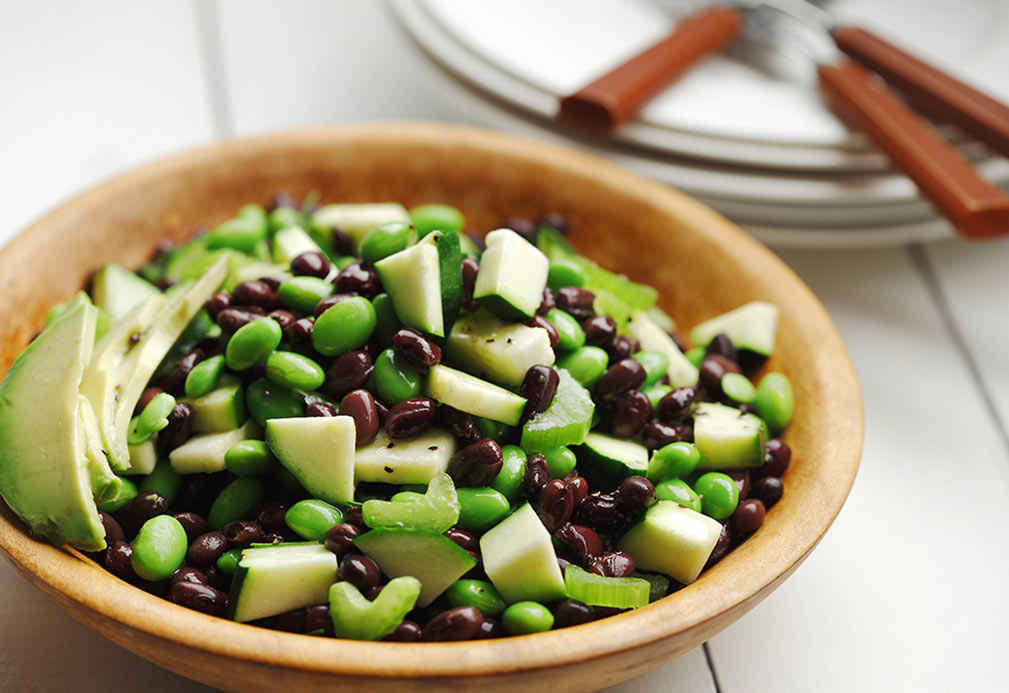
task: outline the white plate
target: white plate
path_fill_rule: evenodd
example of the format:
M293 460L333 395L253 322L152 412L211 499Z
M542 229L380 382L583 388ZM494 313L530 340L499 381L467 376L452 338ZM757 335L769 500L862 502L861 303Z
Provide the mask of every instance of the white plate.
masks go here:
M396 4L401 17L420 42L456 73L511 104L547 119L555 113L558 97L571 92L669 32L673 19L652 3L641 0L511 0L506 5L454 0L400 0ZM712 57L654 99L618 136L619 141L691 157L765 167L831 170L883 170L885 160L866 146L863 137L851 134L823 105L810 81L758 69L745 62L725 55ZM959 4L940 0L834 0L829 7L839 17L899 37L901 45L962 76L998 98L1009 99L1009 84L1002 75L1009 62L1009 43L1001 39L1009 30L1009 14L1001 0L965 0ZM982 149L971 147L968 154L982 157Z

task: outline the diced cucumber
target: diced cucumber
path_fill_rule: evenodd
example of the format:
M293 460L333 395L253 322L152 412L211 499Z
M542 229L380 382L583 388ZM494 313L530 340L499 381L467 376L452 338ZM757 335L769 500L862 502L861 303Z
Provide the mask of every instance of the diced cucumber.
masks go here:
M107 263L95 273L92 280L92 296L96 306L105 310L113 321L117 321L129 313L132 309L146 300L161 293L159 289L152 284L131 271L115 263Z
M348 504L354 500L354 466L356 431L354 419L349 416L330 417L305 417L270 419L266 421L266 442L277 458L313 496L334 504Z
M158 457L155 445L155 439L152 438L139 445L133 446L128 446L128 452L130 464L128 474L133 475L143 475L150 474L153 470L157 462Z
M329 592L330 613L336 637L359 640L377 641L392 633L416 604L422 588L420 581L411 576L402 576L389 581L374 601L370 601L351 583L344 581L333 584Z
M673 387L683 387L697 384L699 375L697 367L693 365L679 349L668 333L653 322L645 312L639 310L634 313L630 322L627 326L627 331L630 336L639 340L642 350L649 350L661 352L668 358L668 366L667 375Z
M387 293L390 297L397 316L402 323L439 337L445 336L442 303L439 250L433 243L422 243L407 248L375 263L375 268Z
M292 544L244 549L235 572L229 598L229 614L235 621L246 622L286 612L294 609L326 603L329 598L330 587L335 581L338 567L336 555L319 543L296 543Z
M649 604L650 587L649 582L643 579L633 577L621 578L605 577L588 572L576 565L571 564L565 567L564 578L567 597L589 605L617 608L637 608Z
M485 573L507 602L512 603L525 600L547 602L563 599L565 595L565 587L550 534L528 502L483 535L480 540L480 549Z
M525 399L507 390L458 370L439 364L430 368L427 380L427 393L429 397L467 413L484 417L511 425L518 425L526 403Z
M193 437L169 453L169 461L173 470L180 474L212 473L226 470L225 455L229 448L239 442L257 437L260 433L259 426L250 420L240 428L223 432L210 433Z
M292 226L280 230L274 235L272 257L273 261L279 265L289 265L292 260L303 253L310 252L322 253L322 249L308 234L305 230L297 226Z
M195 398L181 400L189 403L193 410L192 430L196 433L207 433L228 431L241 427L247 419L244 388L238 379L230 375L223 375L219 378L218 387L205 395Z
M446 473L440 473L433 478L425 493L416 497L409 497L410 502L402 502L405 498L389 501L373 499L365 501L362 505L362 513L365 524L370 528L399 527L431 530L438 533L446 531L458 522L461 508L457 492L450 476Z
M649 452L643 445L627 440L623 440L604 434L590 433L586 437L583 445L575 450L579 461L579 470L593 485L606 490L614 490L624 478L635 475L646 476L649 463Z
M584 441L591 427L595 406L587 390L581 385L564 369L558 367L559 381L555 396L546 411L528 420L523 427L520 446L529 454L540 453L566 445L578 445Z
M779 310L777 306L763 301L753 301L728 312L710 319L695 326L690 333L690 339L694 346L706 346L717 334L724 333L737 349L749 350L763 356L769 356L773 353Z
M697 578L708 559L722 531L722 525L710 517L681 506L675 502L660 500L648 510L641 521L629 529L619 543L617 548L632 557L639 569L664 573L684 584L692 582Z
M443 323L446 329L453 324L462 306L463 298L461 265L462 257L460 238L457 232L435 231L424 238L423 243L434 244L438 251Z
M329 242L332 228L336 228L348 235L356 247L371 230L385 223L397 221L410 223L411 221L406 209L399 203L391 202L387 203L358 203L330 204L322 206L312 214L311 223Z
M546 286L549 267L549 262L543 253L511 229L502 228L489 232L485 238L486 249L482 255L474 289L474 299L497 316L509 319L533 317L542 300L543 291Z
M759 466L763 464L764 456L764 446L766 435L763 423L756 415L742 413L739 409L716 403L700 403L697 408L694 418L694 443L700 455L700 460L697 469L735 469Z
M416 603L418 607L427 606L452 584L475 566L476 561L469 553L447 537L435 531L400 527L385 527L366 532L354 540L355 547L376 562L384 574L392 578L409 575L420 581L421 589Z
M553 365L555 358L548 334L544 329L513 322L506 322L485 311L478 311L459 318L451 330L445 345L445 358L473 375L507 386L518 387L522 382L529 368L535 365Z
M355 480L359 482L380 482L398 484L428 484L436 475L445 471L449 461L456 449L455 437L442 429L432 428L417 437L407 439L391 440L383 427L372 442L356 450L354 469Z
M232 268L222 288L230 292L241 282L255 280L267 277L275 279L281 282L285 281L291 277L289 265L285 264L281 265L270 262L253 262Z

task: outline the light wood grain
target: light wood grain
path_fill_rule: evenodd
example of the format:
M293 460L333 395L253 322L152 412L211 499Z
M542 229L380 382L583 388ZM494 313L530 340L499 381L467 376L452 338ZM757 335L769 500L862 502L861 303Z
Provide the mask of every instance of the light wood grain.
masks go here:
M0 286L7 300L0 308L0 371L6 367L42 322L49 305L71 295L103 261L114 259L133 265L141 263L161 238L180 239L200 225L221 221L248 200L264 201L279 187L300 195L317 188L325 200L426 202L441 201L459 206L473 224L487 229L509 214L534 216L552 209L570 217L574 243L596 260L661 289L663 306L686 326L752 299L772 301L782 308L778 348L769 366L790 375L799 405L787 437L796 459L786 477L786 497L771 511L761 530L695 583L668 598L634 612L570 629L491 642L439 644L360 643L273 632L202 615L153 597L60 550L31 540L5 510L0 525L0 546L16 569L74 616L118 644L178 673L227 689L284 690L298 684L336 690L395 684L401 689L473 689L488 685L509 690L576 690L624 681L703 642L747 612L782 582L816 544L843 504L857 469L863 436L859 388L842 342L821 305L796 276L772 254L715 213L681 195L587 156L471 129L403 124L323 129L229 143L183 155L123 176L70 202L27 230L0 254ZM57 247L65 262L57 266L46 254Z

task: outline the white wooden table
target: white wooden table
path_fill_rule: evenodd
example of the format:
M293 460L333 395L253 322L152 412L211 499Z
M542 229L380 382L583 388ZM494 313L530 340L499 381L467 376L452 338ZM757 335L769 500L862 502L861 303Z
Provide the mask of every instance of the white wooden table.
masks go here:
M1009 241L972 246L957 242L883 250L779 253L815 291L837 322L860 376L865 398L866 436L862 468L846 506L821 544L794 576L764 603L705 645L615 691L1009 691L1009 660L1005 657L1009 562L1006 532L1009 500ZM170 152L227 137L316 123L385 118L449 118L426 87L426 71L379 3L326 0L181 0L158 2L48 0L32 3L0 2L0 243L52 205L111 174ZM0 691L208 690L121 650L74 622L0 561Z

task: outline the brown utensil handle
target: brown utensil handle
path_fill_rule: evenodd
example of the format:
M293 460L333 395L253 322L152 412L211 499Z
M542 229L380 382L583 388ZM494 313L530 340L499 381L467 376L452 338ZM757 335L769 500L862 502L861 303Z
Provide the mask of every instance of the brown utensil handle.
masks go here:
M848 60L836 65L824 65L819 68L819 82L826 96L842 117L867 134L890 158L896 166L914 181L921 192L954 226L960 235L969 239L989 238L1009 233L1009 198L999 189L979 176L971 164L930 125L884 87L882 83L861 66Z
M913 56L871 32L857 27L841 26L833 29L831 33L837 45L842 51L881 76L892 85L900 89L911 103L934 118L954 123L1004 156L1009 156L1009 107Z
M562 98L557 118L563 124L599 134L610 134L635 114L641 106L700 59L722 48L739 34L744 19L738 7L712 6L691 15L678 22L673 33L573 94Z

